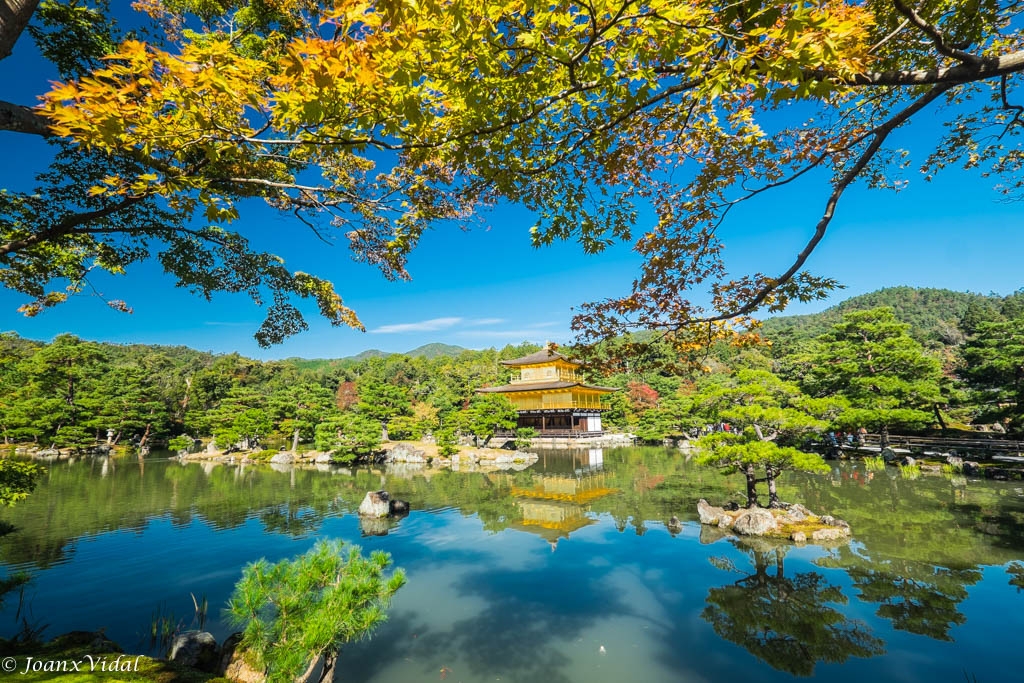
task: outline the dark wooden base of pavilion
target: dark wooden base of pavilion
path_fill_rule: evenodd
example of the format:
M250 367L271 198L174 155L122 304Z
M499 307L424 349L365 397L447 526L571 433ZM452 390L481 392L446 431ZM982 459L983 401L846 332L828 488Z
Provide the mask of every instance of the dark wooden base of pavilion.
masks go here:
M602 411L594 409L540 409L534 410L519 411L517 423L517 428L523 428L527 427L535 429L539 437L596 437L604 434L600 419Z

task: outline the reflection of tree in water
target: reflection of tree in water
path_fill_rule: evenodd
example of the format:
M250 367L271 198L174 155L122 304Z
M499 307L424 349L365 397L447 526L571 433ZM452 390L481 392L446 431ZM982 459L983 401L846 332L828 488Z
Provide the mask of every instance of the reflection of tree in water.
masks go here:
M754 572L730 585L710 589L702 617L710 623L718 635L745 648L752 654L774 668L796 675L812 675L816 662L841 663L852 657L871 657L884 653L884 642L873 635L865 624L848 618L829 605L848 602L839 587L828 584L823 576L813 571L787 576L784 572L783 559L789 546L773 546L766 541L748 545L746 540L734 544L750 553ZM729 560L717 559L712 562L719 568L738 571Z
M976 567L950 569L919 561L913 561L896 558L874 559L858 553L848 547L842 547L817 562L821 566L839 568L847 572L860 592L859 597L867 602L880 604L876 615L890 620L895 628L939 640L951 641L950 629L965 622L966 618L959 610L959 605L968 596L966 586L973 585L982 579L982 574Z
M1010 585L1015 586L1019 593L1024 587L1024 564L1013 562L1007 568L1007 573L1010 574Z
M270 508L260 513L260 519L267 533L280 533L295 537L302 537L307 536L317 531L324 519L325 515L308 507L286 503L279 506Z

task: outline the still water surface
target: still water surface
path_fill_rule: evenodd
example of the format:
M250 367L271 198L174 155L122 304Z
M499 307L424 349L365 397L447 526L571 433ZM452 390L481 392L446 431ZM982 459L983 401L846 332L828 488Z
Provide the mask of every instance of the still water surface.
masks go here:
M834 548L742 543L699 526L694 509L700 496L716 502L739 497L740 481L697 466L664 449L616 449L598 453L552 454L525 471L483 474L411 469L368 470L241 467L135 459L54 463L37 493L0 517L18 530L0 539L0 575L22 569L34 577L20 601L20 616L47 627L46 636L77 629L100 629L130 651L146 651L154 614L174 615L184 629L193 625L193 594L211 605L205 627L221 640L231 632L219 614L244 564L264 556L273 561L303 552L319 537L331 537L390 552L409 578L392 605L390 621L369 640L342 653L337 681L494 681L566 683L788 680L796 676L842 681L1019 681L1024 607L1024 493L1020 484L941 477L904 481L894 471L868 475L860 464L835 468L831 476L788 476L781 496L849 520L854 542ZM414 511L403 520L376 527L361 526L354 512L366 491L380 488L411 502ZM0 615L0 636L18 629L19 597L8 595ZM666 523L675 514L684 522L681 531L670 531Z

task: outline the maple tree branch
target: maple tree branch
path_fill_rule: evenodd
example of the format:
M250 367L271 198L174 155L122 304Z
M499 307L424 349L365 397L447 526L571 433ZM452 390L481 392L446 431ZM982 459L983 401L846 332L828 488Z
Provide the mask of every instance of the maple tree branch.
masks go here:
M127 208L145 199L146 195L135 195L126 197L121 201L96 210L84 212L69 214L50 227L21 239L11 241L5 244L0 245L0 258L6 257L31 246L69 234L77 232L100 232L96 229L79 231L78 227L85 223L104 218Z
M871 72L856 75L850 79L836 79L834 75L821 71L808 72L803 75L810 80L836 80L843 85L856 86L904 86L945 84L950 85L964 84L1024 71L1024 49L996 57L982 57L973 62L965 62L949 67L931 69Z
M782 285L788 282L802 267L823 237L834 215L835 209L844 192L858 177L881 147L890 133L947 91L954 86L946 84L941 84L934 87L921 97L873 130L873 138L854 164L841 177L834 185L826 204L825 210L816 227L814 234L804 247L788 270L778 277L773 279L753 297L740 306L715 316L690 320L686 324L724 321L753 313L773 293Z
M869 48L868 52L869 54L873 53L883 46L889 41L896 36L905 28L909 25L910 21L909 19L905 19L899 26L890 33Z
M12 52L15 44L24 31L37 8L40 0L0 0L0 61L9 56Z
M0 100L0 130L37 135L45 138L53 136L46 118L31 108Z
M1011 110L1015 112L1013 118L1006 126L1002 132L995 138L998 140L1002 139L1015 125L1019 124L1024 113L1024 106L1015 104L1011 104L1008 100L1007 91L1007 76L1002 76L1000 86L1000 92L1002 107L1006 110Z
M971 64L978 64L983 60L976 55L956 48L947 44L944 37L938 28L924 20L915 10L907 5L901 0L892 0L894 8L921 30L924 34L930 38L938 52L947 57Z

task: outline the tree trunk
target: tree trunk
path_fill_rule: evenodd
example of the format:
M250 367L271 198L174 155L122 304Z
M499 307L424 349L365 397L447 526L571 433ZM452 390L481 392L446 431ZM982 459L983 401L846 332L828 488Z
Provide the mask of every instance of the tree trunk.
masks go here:
M0 61L7 57L12 53L14 46L25 29L38 6L40 0L0 0Z
M776 487L776 478L780 472L773 468L766 467L766 477L769 496L769 507L773 508L778 506L779 502Z
M324 655L323 662L323 667L321 671L321 675L319 679L319 683L323 683L333 678L334 668L338 655L337 653L329 653Z
M295 683L306 683L311 677L316 667L320 661L320 657L318 656L313 658L308 667L304 672L295 678Z
M884 450L885 448L889 448L890 444L889 433L887 425L883 424L880 431L880 449Z
M293 454L297 452L297 448L300 434L300 430L297 428L294 430L291 451Z
M933 403L933 410L940 427L943 431L947 431L947 425L942 416L939 407L938 403Z
M746 477L747 495L747 508L757 507L757 498L756 483L757 485L756 471L753 464L746 465L744 472Z
M147 423L144 433L140 441L139 446L140 449L145 446L151 429L151 423Z
M184 379L186 388L184 396L181 402L180 411L177 416L183 418L188 408L190 397L190 392L192 384L192 377L188 377Z

